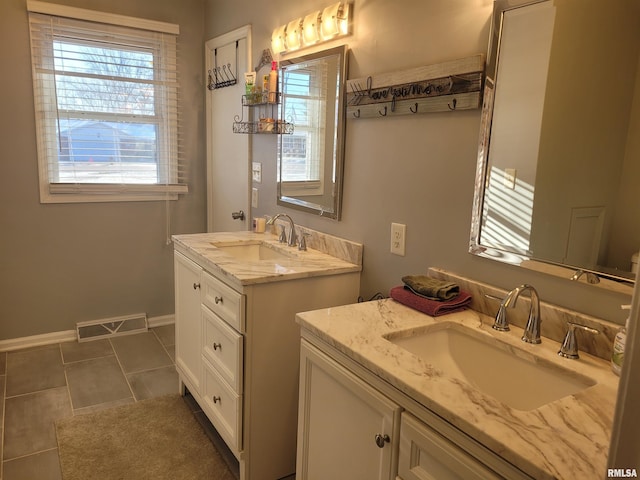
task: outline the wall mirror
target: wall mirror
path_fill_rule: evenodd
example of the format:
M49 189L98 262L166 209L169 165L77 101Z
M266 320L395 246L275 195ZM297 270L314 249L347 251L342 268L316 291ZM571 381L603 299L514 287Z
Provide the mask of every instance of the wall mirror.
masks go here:
M280 64L281 119L294 124L294 132L290 135L279 135L278 142L277 204L340 220L345 128L345 80L347 73L347 46L340 46L335 48L284 60Z
M640 53L640 0L495 0L485 82L470 248L471 253L603 286L633 284L635 277L631 260L640 247L640 204L637 191L640 180L640 82L638 76Z

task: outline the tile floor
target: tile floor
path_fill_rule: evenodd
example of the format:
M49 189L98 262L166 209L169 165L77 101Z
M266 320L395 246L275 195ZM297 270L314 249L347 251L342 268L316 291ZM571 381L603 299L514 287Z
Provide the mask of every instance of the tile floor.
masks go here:
M54 424L57 419L131 403L154 397L178 392L178 377L175 367L175 345L174 324L153 328L144 333L80 343L70 342L0 353L0 480L61 480L61 476ZM194 415L238 479L239 473L237 462L193 398L188 394L186 399ZM295 480L293 475L282 480Z
M79 343L71 342L0 353L0 479L9 480L25 479L52 480L61 478L54 426L54 421L60 418L112 407L178 391L178 378L174 364L174 325L152 328L144 333Z

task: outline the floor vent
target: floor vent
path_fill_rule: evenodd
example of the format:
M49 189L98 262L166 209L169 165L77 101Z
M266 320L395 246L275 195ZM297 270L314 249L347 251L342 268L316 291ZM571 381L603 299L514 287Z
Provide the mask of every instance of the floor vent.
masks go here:
M133 334L148 331L148 325L146 313L90 321L78 322L76 326L78 342L83 342L93 340Z

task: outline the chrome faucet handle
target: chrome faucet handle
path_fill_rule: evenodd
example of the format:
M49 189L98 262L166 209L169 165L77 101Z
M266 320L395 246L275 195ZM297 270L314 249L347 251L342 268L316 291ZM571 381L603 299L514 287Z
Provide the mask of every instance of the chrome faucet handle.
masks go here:
M559 355L565 358L572 359L578 359L579 356L577 339L575 333L576 328L586 331L593 334L601 333L599 331L590 327L572 322L567 322L568 330L565 336L558 354Z
M286 234L285 227L284 225L280 225L281 231L280 230L279 241L281 243L287 243L287 238Z
M495 300L500 302L500 306L496 314L494 322L492 328L498 331L505 332L510 330L509 325L507 318L506 312L506 308L504 300L499 297L489 294L485 294L485 297L490 299Z
M303 232L300 237L298 248L301 251L306 251L307 249L306 238L311 236L311 234L307 232Z

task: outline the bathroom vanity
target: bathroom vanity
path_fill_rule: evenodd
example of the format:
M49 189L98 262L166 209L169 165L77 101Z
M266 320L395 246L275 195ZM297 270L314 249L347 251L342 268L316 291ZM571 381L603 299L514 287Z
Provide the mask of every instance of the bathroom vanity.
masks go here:
M363 478L393 480L444 479L600 479L604 475L614 412L618 380L605 360L582 352L578 361L558 357L559 343L543 336L541 345L526 344L520 340L523 329L513 324L509 333L492 330L493 317L471 310L434 318L404 306L394 300L388 299L299 314L297 318L302 328L300 402L299 413L297 479L334 478Z
M176 334L176 366L182 387L189 390L238 461L242 480L271 480L292 474L295 470L299 353L299 327L294 320L297 312L357 302L361 268L362 246L312 232L307 252L280 244L276 235L245 232L174 235L175 255Z

